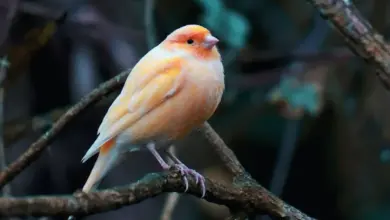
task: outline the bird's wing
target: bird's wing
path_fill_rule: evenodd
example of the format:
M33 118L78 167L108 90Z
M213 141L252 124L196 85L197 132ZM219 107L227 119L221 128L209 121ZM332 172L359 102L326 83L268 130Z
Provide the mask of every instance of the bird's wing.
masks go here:
M98 152L100 147L106 142L119 134L124 130L130 127L144 115L149 112L155 109L161 104L170 98L178 94L182 88L184 83L183 64L183 60L179 58L169 58L153 64L141 63L131 72L121 93L110 107L99 128L99 135L82 160L86 160Z

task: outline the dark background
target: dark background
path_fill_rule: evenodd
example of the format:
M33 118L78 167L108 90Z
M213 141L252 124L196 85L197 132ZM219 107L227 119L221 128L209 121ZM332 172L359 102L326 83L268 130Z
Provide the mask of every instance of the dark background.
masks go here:
M69 0L50 0L22 1L0 0L0 50L3 56L7 55L10 63L4 83L5 99L3 104L4 116L0 118L4 125L3 138L6 154L1 160L9 163L16 158L71 105L75 103L99 84L133 65L152 47L164 39L171 31L186 24L197 23L209 28L220 40L220 47L226 72L226 90L221 104L210 122L236 154L249 173L263 185L294 206L311 216L322 219L390 220L390 119L387 115L390 109L390 98L369 67L346 48L339 34L330 27L306 1L256 0L163 0L155 1L129 0L91 1ZM108 98L81 115L69 125L43 155L11 183L11 193L15 196L58 194L70 194L82 187L93 165L95 158L82 165L80 160L95 138L97 129L112 99ZM226 181L229 177L210 147L196 133L177 143L177 155L189 166L212 178ZM99 188L107 188L135 181L147 173L162 171L150 153L134 153L129 159L109 173ZM208 203L187 195L182 195L173 215L173 220L222 219L229 213L226 208ZM132 206L102 214L91 216L84 219L111 219L152 220L159 219L167 194ZM353 1L372 25L386 37L389 33L388 24L389 13L387 0Z

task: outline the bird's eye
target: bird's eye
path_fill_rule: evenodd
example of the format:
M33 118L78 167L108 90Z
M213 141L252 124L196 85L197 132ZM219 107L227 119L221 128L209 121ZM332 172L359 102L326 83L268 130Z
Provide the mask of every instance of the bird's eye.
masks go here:
M188 39L187 42L187 44L193 44L194 42L194 40L192 39Z

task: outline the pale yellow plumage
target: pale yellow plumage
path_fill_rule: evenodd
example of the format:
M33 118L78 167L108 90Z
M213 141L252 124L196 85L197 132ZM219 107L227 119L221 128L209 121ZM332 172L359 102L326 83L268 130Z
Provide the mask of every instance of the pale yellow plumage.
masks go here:
M224 88L224 80L223 69L219 54L215 46L216 38L212 37L208 30L198 25L189 25L175 31L163 42L144 56L132 70L120 94L108 110L98 130L98 137L84 157L83 162L100 151L99 157L83 190L88 191L99 182L115 162L124 144L131 145L156 141L160 138L173 139L181 138L190 132L194 127L198 126L211 117L220 102ZM179 169L187 168L177 160ZM148 148L156 155L153 144ZM157 158L164 168L166 163ZM196 172L188 169L184 172Z
M99 130L101 133L102 131L108 136L115 136L126 129L131 127L138 122L141 117L143 117L141 123L148 123L151 117L148 113L153 111L165 102L174 97L180 90L184 83L184 76L181 76L182 72L182 66L180 61L177 57L170 59L165 59L161 62L156 62L156 66L152 66L145 62L145 63L140 62L132 72L128 80L128 83L123 87L123 92L117 101L107 113ZM137 135L132 135L132 141L136 141L138 139ZM153 135L157 131L148 130L149 135ZM140 84L132 83L134 82L140 82ZM134 128L131 130L138 130Z

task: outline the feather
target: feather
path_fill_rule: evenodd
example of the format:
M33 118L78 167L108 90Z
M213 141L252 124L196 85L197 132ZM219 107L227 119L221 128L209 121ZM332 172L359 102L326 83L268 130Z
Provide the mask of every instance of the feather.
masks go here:
M111 168L115 165L118 160L118 157L120 153L120 149L114 147L115 145L115 140L111 140L113 141L108 141L102 146L98 159L97 159L89 177L88 178L83 188L83 192L87 192L97 187L97 186Z
M127 81L141 82L139 84L131 83L126 84L120 94L109 109L98 130L99 135L85 155L82 160L84 162L98 152L101 147L107 142L118 135L123 131L131 127L136 122L146 114L156 108L161 104L179 92L184 83L181 63L179 59L172 58L158 64L161 65L153 68L159 70L158 72L150 72L150 74L141 71L151 70L151 68L147 69L147 64L140 62L140 65L136 68L134 68Z

